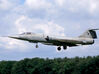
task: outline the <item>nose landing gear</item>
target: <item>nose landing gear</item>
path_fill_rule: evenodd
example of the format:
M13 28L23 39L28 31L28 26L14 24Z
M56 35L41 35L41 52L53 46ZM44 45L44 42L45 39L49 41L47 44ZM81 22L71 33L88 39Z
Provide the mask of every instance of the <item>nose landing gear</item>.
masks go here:
M38 48L39 47L37 43L35 47Z

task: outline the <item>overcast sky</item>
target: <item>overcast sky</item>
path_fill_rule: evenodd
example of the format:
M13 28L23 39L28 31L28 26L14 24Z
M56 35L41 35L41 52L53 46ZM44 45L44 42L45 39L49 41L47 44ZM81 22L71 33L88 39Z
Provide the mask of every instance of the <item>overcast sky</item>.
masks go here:
M75 37L80 35L86 30L90 28L99 28L99 0L0 0L0 36L6 36L11 35L18 34L29 31L29 32L42 33L50 35L67 36L71 37ZM97 39L94 45L84 46L75 47L69 48L65 51L63 50L59 52L56 49L56 47L39 44L39 48L37 49L35 48L35 44L34 44L27 42L17 40L6 38L0 37L0 60L18 60L26 58L32 58L36 57L45 58L55 58L62 57L60 58L68 57L70 58L78 56L80 57L93 56L97 56L99 53L99 39ZM99 35L99 31L97 31L98 37Z

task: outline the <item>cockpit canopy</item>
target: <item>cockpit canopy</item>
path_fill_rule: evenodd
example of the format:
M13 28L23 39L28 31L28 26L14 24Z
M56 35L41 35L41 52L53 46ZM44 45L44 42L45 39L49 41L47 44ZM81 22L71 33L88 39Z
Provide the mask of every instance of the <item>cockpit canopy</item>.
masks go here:
M35 33L29 32L25 32L19 35L28 35L33 34Z

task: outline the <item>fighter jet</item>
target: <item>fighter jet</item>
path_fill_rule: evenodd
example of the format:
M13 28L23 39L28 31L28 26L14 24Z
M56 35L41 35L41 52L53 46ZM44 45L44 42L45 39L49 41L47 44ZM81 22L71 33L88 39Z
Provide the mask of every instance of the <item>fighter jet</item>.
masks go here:
M44 34L38 34L30 32L27 32L13 36L7 36L10 38L14 38L15 39L27 41L31 43L35 43L36 44L36 48L38 48L38 43L41 43L46 45L50 45L57 46L57 50L60 51L62 46L65 51L67 48L68 47L72 47L82 45L90 45L94 44L94 39L98 38L97 37L96 32L95 30L99 30L99 29L89 29L81 35L77 37L73 38L68 37L64 37L52 36Z

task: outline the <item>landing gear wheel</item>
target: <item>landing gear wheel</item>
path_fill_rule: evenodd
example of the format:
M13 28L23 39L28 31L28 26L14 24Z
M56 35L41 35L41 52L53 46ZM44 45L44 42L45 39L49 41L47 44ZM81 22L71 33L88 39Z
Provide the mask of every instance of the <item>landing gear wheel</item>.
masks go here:
M36 48L38 48L38 45L36 43Z
M66 50L67 48L67 46L63 46L63 49Z
M61 47L58 47L57 50L60 51L61 49Z

